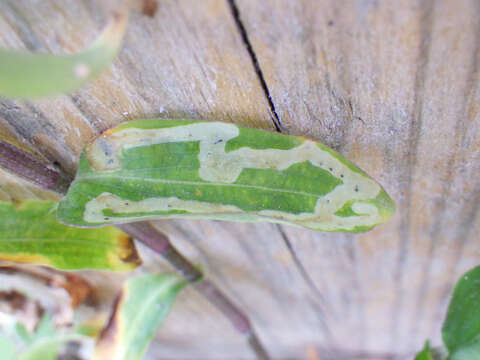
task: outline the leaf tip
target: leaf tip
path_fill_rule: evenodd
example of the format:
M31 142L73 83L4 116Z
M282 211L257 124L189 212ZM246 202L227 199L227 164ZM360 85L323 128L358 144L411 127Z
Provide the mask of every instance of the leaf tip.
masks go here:
M383 222L387 221L389 218L395 214L396 208L395 203L386 192L382 189L380 193L377 197L376 200L376 204L379 210L379 212Z

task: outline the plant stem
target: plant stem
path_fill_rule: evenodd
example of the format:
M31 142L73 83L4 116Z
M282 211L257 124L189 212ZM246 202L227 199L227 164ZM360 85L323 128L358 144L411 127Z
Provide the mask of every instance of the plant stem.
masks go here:
M197 268L182 255L171 243L168 237L159 231L149 222L144 221L117 225L117 227L126 233L140 241L167 260L186 280L192 283L201 279L203 275L199 269Z
M54 191L60 194L65 194L72 180L71 178L66 176L58 170L39 159L31 154L19 149L13 145L0 140L0 166L9 171L43 189Z
M226 317L237 331L247 337L248 343L256 355L259 360L266 360L270 359L265 349L254 331L246 314L241 311L214 283L207 279L200 281L203 276L202 272L180 253L171 243L168 237L157 229L149 222L137 222L125 224L117 225L120 229L143 243L160 255L166 260L190 282L196 291L203 295L206 299Z
M268 354L251 325L247 316L214 284L210 280L206 279L206 280L193 284L194 288L206 298L212 304L227 317L235 329L246 336L249 344L259 360L269 360L270 358Z
M200 281L203 276L202 272L180 253L171 243L168 237L157 229L149 222L137 222L117 225L121 230L140 241L167 260L187 281L229 320L233 326L238 332L247 337L249 345L259 360L270 360L268 354L253 329L247 316L213 283L207 279ZM47 163L20 149L13 145L0 140L0 166L12 173L32 183L41 188L56 192L65 195L73 178L52 167Z

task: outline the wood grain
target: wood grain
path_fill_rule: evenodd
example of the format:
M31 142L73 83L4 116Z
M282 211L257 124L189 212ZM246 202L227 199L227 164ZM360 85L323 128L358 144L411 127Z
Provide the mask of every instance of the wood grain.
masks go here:
M478 127L478 73L479 39L478 3L473 1L450 2L408 1L401 4L385 1L305 1L295 2L272 0L263 2L243 1L238 3L245 25L263 72L279 117L287 131L306 133L335 147L383 183L397 201L398 213L394 220L372 232L355 237L348 250L352 254L348 278L360 288L349 293L360 298L355 303L356 313L363 314L354 328L360 332L356 341L349 341L347 346L372 352L393 351L404 354L420 347L427 336L439 343L439 330L452 282L464 271L478 262L478 251L464 249L478 237L472 231L477 226L478 192L479 141L475 131ZM307 269L315 267L310 251L306 250L302 235L297 235L295 245ZM333 277L321 275L314 279L319 284ZM345 237L328 235L328 239ZM343 311L350 309L351 305L344 305Z
M69 171L74 171L78 155L85 143L107 128L124 121L153 116L231 121L274 131L272 109L266 98L268 93L285 133L309 136L332 146L380 182L397 202L397 214L390 222L361 235L330 234L268 224L243 224L208 221L162 221L156 225L171 235L174 243L205 271L251 315L255 327L275 359L408 359L429 338L440 345L440 327L454 281L466 270L480 263L477 241L480 230L480 112L479 65L480 51L480 7L477 0L442 1L332 0L237 0L162 0L154 19L133 15L122 52L111 69L85 88L73 94L32 102L0 100L0 137L12 139ZM72 52L88 44L100 30L114 1L0 0L0 45L56 53ZM187 288L149 352L149 359L253 359L253 355L221 315L197 294ZM4 183L16 181L1 172L0 198L30 196L21 183L5 190ZM161 271L169 268L145 249L146 263L141 271ZM238 8L237 20L232 15L232 4ZM266 89L262 88L258 70L264 78ZM258 68L253 67L252 54L258 61Z

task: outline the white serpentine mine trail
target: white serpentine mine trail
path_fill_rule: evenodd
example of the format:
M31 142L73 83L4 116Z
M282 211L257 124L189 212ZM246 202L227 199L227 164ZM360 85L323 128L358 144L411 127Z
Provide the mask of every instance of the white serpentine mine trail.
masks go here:
M225 143L239 135L239 129L234 124L203 122L167 128L151 129L128 128L100 137L87 148L87 156L93 169L99 171L114 171L121 168L121 151L132 148L174 142L198 141L200 145L198 159L200 164L199 175L203 180L220 186L234 183L244 168L285 170L294 164L309 161L312 165L328 171L343 182L325 196L311 195L318 197L314 213L294 214L272 210L260 210L257 215L296 223L308 227L326 230L343 229L352 229L356 226L366 226L378 224L382 221L377 208L374 204L354 202L351 209L360 216L340 217L332 215L348 201L374 199L381 191L380 186L374 181L361 173L354 171L310 140L305 140L298 146L289 150L271 149L254 149L245 147L229 152L225 152ZM232 204L210 203L193 200L184 200L172 197L166 198L150 198L136 202L128 200L128 207L123 204L127 201L113 194L104 193L87 203L84 220L88 222L104 222L103 208L124 214L153 211L184 210L194 214L217 213L240 213L243 211ZM181 183L181 181L157 179L151 181Z

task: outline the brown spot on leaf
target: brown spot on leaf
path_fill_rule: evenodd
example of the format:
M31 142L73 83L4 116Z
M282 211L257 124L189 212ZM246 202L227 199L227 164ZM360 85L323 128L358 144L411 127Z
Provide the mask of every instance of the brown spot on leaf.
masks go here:
M123 262L138 265L142 264L142 261L139 255L134 242L131 237L124 233L120 233L117 237L117 239L123 251L118 255Z

